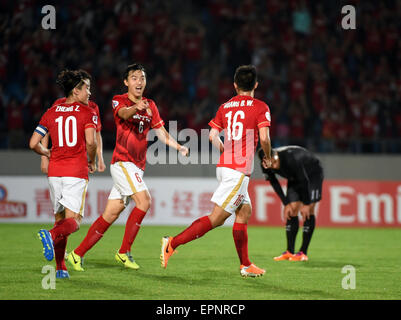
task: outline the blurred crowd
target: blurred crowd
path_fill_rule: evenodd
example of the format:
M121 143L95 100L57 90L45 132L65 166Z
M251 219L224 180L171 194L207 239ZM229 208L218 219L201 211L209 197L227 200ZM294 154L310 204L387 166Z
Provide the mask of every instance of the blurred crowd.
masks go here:
M317 152L384 153L401 153L401 0L325 1L299 0L206 0L202 1L160 0L114 1L110 0L78 1L61 0L56 2L56 30L43 30L41 22L44 15L41 11L44 1L26 0L17 1L1 0L0 8L0 149L25 149L29 138L43 113L62 93L55 83L57 74L64 69L84 69L92 74L92 99L99 105L103 127L104 149L114 149L115 129L111 105L111 96L125 92L122 76L125 66L138 61L146 67L148 80L145 96L155 101L165 122L177 120L179 128L192 128L200 132L214 115L219 105L234 95L233 74L238 65L251 63L257 66L259 74L259 85L255 96L268 104L272 114L271 134L273 145L298 144ZM356 8L356 30L343 30L341 23L343 16L341 8L349 3Z

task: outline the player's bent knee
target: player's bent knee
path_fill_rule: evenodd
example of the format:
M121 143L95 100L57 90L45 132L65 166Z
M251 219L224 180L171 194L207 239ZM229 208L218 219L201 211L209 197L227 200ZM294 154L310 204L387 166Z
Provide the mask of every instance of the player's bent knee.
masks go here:
M231 214L227 212L223 209L220 207L216 205L213 210L211 214L210 213L209 218L213 228L219 227L220 226L224 224L226 220Z
M141 211L147 212L151 206L151 201L152 201L150 197L145 199L143 199L138 205L137 203L137 208L143 210Z
M141 192L140 192L132 196L132 197L136 204L136 207L141 210L145 212L147 212L151 206L151 202L152 200L150 195L149 192L145 191Z
M240 223L244 223L246 224L251 216L252 212L251 206L249 205L243 205L237 209L236 214L236 222Z

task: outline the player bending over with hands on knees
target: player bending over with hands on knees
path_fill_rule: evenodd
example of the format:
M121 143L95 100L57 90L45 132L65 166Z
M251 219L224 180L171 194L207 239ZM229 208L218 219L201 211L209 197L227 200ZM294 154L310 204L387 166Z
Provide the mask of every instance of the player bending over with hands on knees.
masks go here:
M263 102L254 98L254 92L258 85L255 66L239 66L236 71L234 77L234 85L237 95L220 106L214 119L209 122L211 129L209 139L214 146L222 152L216 171L217 180L219 184L211 199L215 205L212 213L196 220L182 232L174 237L163 237L161 241L162 245L160 258L162 267L166 268L169 259L177 247L199 238L209 231L224 224L225 220L232 214L235 214L235 221L232 232L236 249L240 262L240 274L244 277L258 277L264 274L265 270L255 266L248 258L248 243L247 224L252 210L248 190L249 179L253 168L253 159L259 137L263 151L267 156L266 163L269 167L270 155L270 139L269 135L270 113L268 106ZM224 129L224 146L218 135Z
M85 197L88 185L88 172L92 173L96 171L95 161L97 144L96 137L97 116L88 105L90 90L89 84L79 72L67 70L59 74L57 82L63 89L66 97L65 102L55 105L47 110L42 117L31 138L29 144L30 148L40 155L45 156L49 159L48 172L47 171L51 199L55 217L55 226L50 230L41 229L38 234L43 246L44 257L49 261L56 259L56 278L70 278L64 260L66 244L68 236L79 229L80 222L84 215ZM41 143L42 138L49 135L53 145L51 150L45 147Z
M284 215L286 222L287 250L280 255L274 258L275 261L287 260L294 261L308 261L307 252L315 226L315 204L321 200L322 186L324 177L323 173L323 169L319 160L314 154L304 148L297 146L283 146L283 147L272 149L272 161L270 166L261 148L258 152L263 172L284 205ZM303 220L303 240L300 250L294 254L295 241L299 226L298 212L301 213ZM277 178L276 173L287 179L287 193L285 195Z
M146 155L148 142L146 138L149 130L154 129L159 139L166 144L177 150L184 156L188 156L188 149L176 142L164 128L164 122L161 118L157 107L154 101L143 96L147 81L145 69L141 64L132 64L127 67L123 76L124 85L129 89L127 93L113 97L112 104L117 131L116 136L116 144L113 154L110 169L114 184L110 193L104 212L91 226L81 244L68 255L68 260L76 271L84 271L82 264L82 258L103 236L112 223L116 220L131 200L135 201L135 206L128 217L121 246L115 254L115 260L126 268L138 270L139 266L132 257L131 248L141 226L142 221L151 205L151 197L143 178L146 162Z

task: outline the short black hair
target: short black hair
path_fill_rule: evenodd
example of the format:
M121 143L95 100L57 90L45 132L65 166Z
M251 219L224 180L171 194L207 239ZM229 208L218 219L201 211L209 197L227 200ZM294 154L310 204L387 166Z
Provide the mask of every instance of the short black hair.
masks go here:
M256 67L252 65L242 65L236 69L234 77L234 82L237 84L238 88L244 91L249 91L253 90L257 81L257 76Z
M83 80L84 79L87 79L91 81L92 81L92 78L90 74L86 71L82 69L79 69L77 72L82 75Z
M66 69L66 70L61 71L58 76L56 82L63 90L65 97L68 97L71 93L74 88L82 86L84 82L82 81L86 79L87 78L83 76L83 74L76 70L70 70Z
M142 65L138 63L134 63L129 65L128 65L125 70L123 77L125 80L127 79L130 72L130 71L134 71L139 70L143 71L145 74L146 76L146 71L143 65Z

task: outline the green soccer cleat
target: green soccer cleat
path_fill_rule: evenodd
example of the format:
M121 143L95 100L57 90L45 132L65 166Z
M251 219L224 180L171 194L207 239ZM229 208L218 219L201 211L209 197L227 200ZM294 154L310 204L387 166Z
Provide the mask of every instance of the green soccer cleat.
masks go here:
M74 270L77 271L84 271L84 269L82 267L83 262L83 258L82 258L73 251L68 255L68 256L67 260L70 262L73 267Z
M117 252L115 256L116 261L122 264L127 268L137 270L140 268L133 258L130 252L125 253L127 254Z

